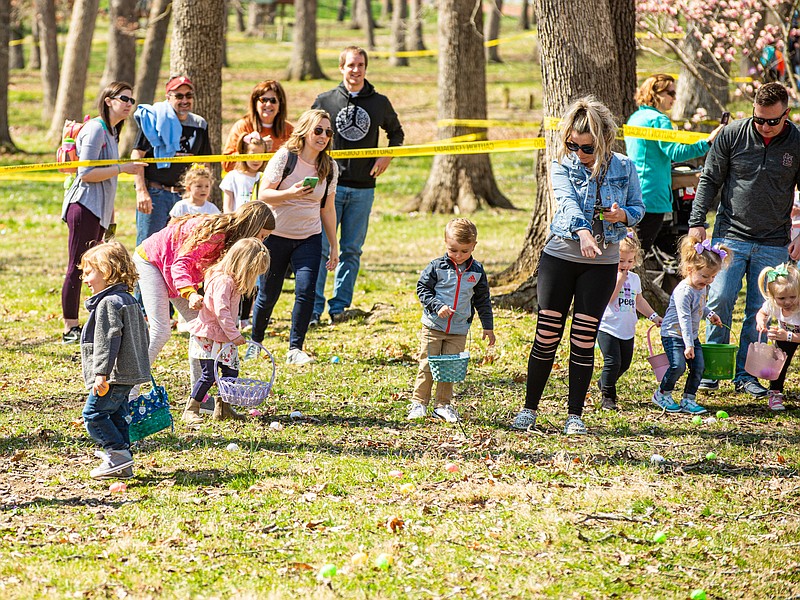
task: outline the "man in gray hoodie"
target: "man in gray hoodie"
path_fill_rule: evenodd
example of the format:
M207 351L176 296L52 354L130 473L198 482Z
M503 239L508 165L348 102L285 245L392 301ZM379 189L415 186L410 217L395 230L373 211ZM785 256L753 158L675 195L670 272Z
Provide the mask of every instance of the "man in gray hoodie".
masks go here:
M705 218L714 198L721 191L721 199L714 226L712 243L722 243L733 250L733 258L729 267L721 272L710 287L708 307L720 316L725 325L730 326L734 307L743 279L747 279L745 314L740 335L734 382L736 390L757 397L767 396L769 391L744 369L748 345L756 339L755 316L764 301L756 283L762 269L800 257L800 240L790 241L791 212L795 187L800 183L800 132L789 120L788 94L785 86L776 82L763 85L756 91L752 117L734 122L721 131L708 153L691 212L689 234L705 240ZM707 341L711 343L729 343L729 331L726 327L708 326ZM699 389L718 389L718 381L703 380Z

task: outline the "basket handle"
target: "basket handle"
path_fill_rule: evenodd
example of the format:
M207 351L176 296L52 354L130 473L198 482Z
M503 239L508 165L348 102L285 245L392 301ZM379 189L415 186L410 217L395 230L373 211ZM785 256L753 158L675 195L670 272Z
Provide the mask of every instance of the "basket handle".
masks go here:
M739 343L738 337L735 333L730 326L726 325L724 322L720 322L722 326L729 330L730 334L732 334L736 341L737 346Z
M653 324L648 328L647 335L647 341L648 345L649 355L651 357L655 356L653 349L651 338L651 333L653 329L657 327L657 325Z
M271 361L272 365L272 373L270 381L270 389L272 388L276 375L276 364L273 355L259 343L248 339L247 344L255 345L267 355ZM214 362L214 373L215 381L219 388L219 374L218 363L224 349L229 346L236 348L235 344L228 342L222 346Z

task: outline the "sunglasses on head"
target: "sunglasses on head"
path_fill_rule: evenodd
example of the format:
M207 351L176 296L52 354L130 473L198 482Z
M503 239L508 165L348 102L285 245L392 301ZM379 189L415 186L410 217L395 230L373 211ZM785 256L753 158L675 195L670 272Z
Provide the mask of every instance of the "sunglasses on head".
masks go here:
M173 92L172 94L174 98L180 101L180 100L187 99L192 99L194 98L194 94L193 92L181 93L175 93Z
M323 134L323 133L329 138L331 138L333 134L333 130L329 128L325 129L320 126L318 126L313 129L313 133L318 136Z
M761 117L756 116L753 110L753 116L752 116L754 123L758 125L762 125L777 126L787 113L789 109L788 108L778 117L769 119Z
M136 104L136 100L134 97L130 97L125 95L121 95L114 97L114 98L119 100L124 103L128 103L132 105Z
M258 98L259 103L260 102L266 104L268 103L274 105L278 105L279 101L277 97L270 97L262 96Z
M572 152L576 152L580 150L585 154L594 154L595 148L593 145L580 145L571 141L567 141L565 144L566 148Z

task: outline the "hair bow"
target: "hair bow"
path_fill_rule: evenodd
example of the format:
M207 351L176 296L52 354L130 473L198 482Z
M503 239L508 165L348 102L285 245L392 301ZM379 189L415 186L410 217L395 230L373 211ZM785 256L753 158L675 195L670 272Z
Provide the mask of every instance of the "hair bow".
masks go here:
M627 238L633 239L635 238L635 234L633 230L629 230L626 235Z
M781 264L767 272L767 282L770 283L774 282L778 277L783 277L788 278L789 273L787 268L785 264Z
M712 246L710 240L706 239L701 242L695 244L694 248L698 254L702 254L704 251L708 251L712 252L716 254L723 260L727 257L727 252L720 248L719 244Z
M263 141L261 135L257 132L254 131L244 136L243 141L249 144Z

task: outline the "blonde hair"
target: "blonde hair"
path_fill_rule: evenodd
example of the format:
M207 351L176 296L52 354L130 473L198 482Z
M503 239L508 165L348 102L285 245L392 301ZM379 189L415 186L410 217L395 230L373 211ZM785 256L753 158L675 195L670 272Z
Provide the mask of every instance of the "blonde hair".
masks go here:
M791 290L800 298L800 271L793 265L789 263L783 263L775 267L767 267L760 272L758 279L758 286L763 297L770 303L773 308L779 308L775 304L774 298L782 291ZM772 277L771 281L768 279Z
M253 237L239 239L222 258L219 262L209 270L208 276L214 273L225 273L233 279L238 292L243 295L252 294L255 290L259 276L269 271L270 261L270 255L268 250L260 239Z
M251 132L241 135L237 144L237 154L241 155L248 154L252 154L249 151L251 147L256 147L260 150L253 153L267 153L267 148L265 140L259 135ZM234 164L237 171L245 171L247 168L246 161L239 161ZM262 161L260 168L256 170L261 173L265 169L266 161Z
M617 132L617 125L610 110L592 95L588 95L578 99L568 106L560 122L559 137L559 144L556 157L559 162L571 152L565 147L573 131L579 134L592 134L595 160L591 173L592 179L597 179L604 173L611 158Z
M187 215L178 219L174 231L174 240L178 239L184 223L190 219L201 219L200 223L191 231L181 246L180 252L185 253L199 245L223 237L222 250L222 255L239 240L248 237L256 237L262 229L273 231L276 227L274 214L269 206L263 201L255 200L244 204L232 213L223 213L210 215Z
M184 197L188 198L190 196L189 187L201 179L208 179L213 187L215 180L210 169L200 164L195 163L184 173L180 180L179 185L184 188Z
M619 250L620 253L625 252L629 252L634 253L634 263L637 267L641 265L643 261L643 253L640 241L634 229L628 229L627 236L620 241Z
M359 54L363 57L365 65L365 70L368 66L368 55L366 50L360 47L353 45L347 47L340 53L339 60L339 69L343 68L346 62L348 54Z
M704 247L702 252L698 252L697 245L701 244L701 240L697 237L686 235L681 238L679 242L679 247L681 275L685 278L692 272L698 271L705 268L713 269L716 273L723 268L728 266L732 258L732 251L726 246L717 244L712 247Z
M670 85L675 83L675 79L671 75L660 73L654 74L647 78L637 90L635 96L635 101L639 106L646 105L659 109L661 104L663 103L659 95L668 89Z
M305 146L305 139L308 134L325 119L332 123L330 116L326 111L318 109L312 109L304 112L299 118L292 133L287 141L283 146L289 151L299 155ZM328 153L332 145L333 138L330 137L323 151L318 154L316 161L316 167L317 175L320 180L326 179L333 167L331 162L333 162Z
M445 239L449 239L460 244L474 244L477 240L477 228L471 221L465 218L456 218L448 222L445 228Z
M119 241L111 241L99 244L89 249L82 255L80 265L81 270L85 270L89 266L100 273L108 286L124 283L127 287L127 291L132 292L138 277L138 272L127 249Z

